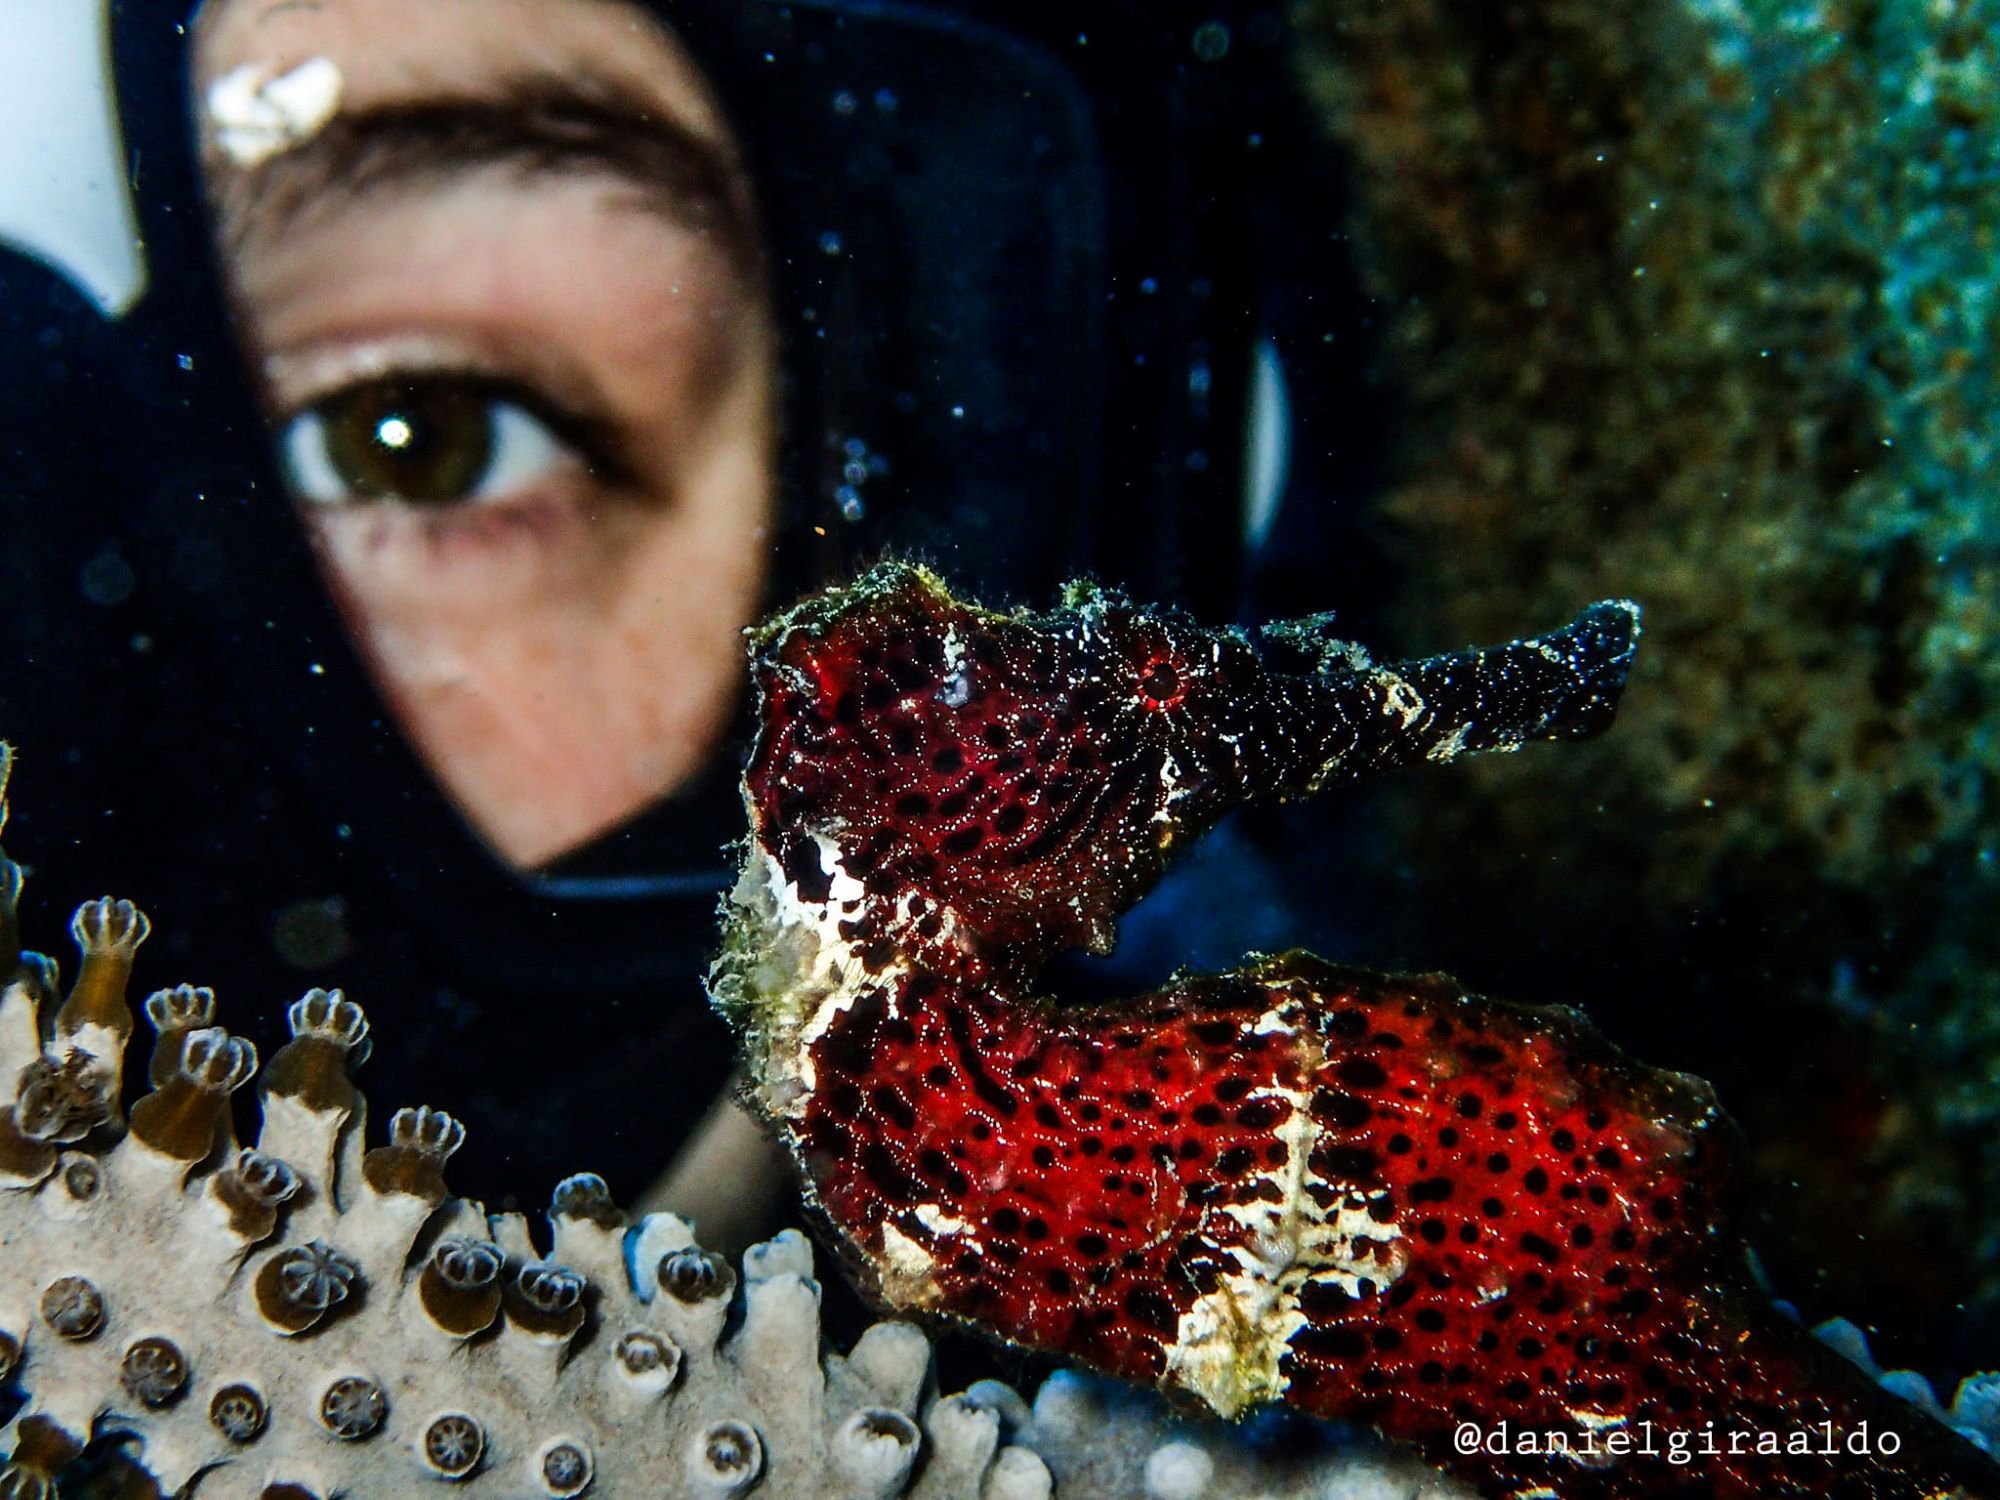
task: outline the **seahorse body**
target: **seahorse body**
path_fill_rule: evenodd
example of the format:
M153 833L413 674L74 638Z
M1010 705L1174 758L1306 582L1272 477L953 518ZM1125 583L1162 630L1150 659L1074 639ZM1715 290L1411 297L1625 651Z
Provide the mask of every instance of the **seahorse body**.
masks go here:
M1610 721L1638 632L1632 605L1599 604L1550 637L1385 668L1310 620L1249 635L1205 629L1084 586L1048 616L999 614L960 602L923 569L891 564L776 621L757 643L762 732L744 784L753 826L712 989L745 1038L754 1095L801 1162L818 1205L882 1299L1081 1360L1232 1416L1269 1401L1375 1425L1498 1495L2000 1495L2000 1470L1969 1444L1879 1387L1768 1306L1730 1224L1732 1129L1702 1082L1630 1062L1571 1011L1471 998L1444 977L1388 977L1290 953L1115 1005L1062 1007L1036 989L1035 972L1057 950L1111 945L1114 919L1157 878L1172 850L1250 796L1298 794L1365 771L1597 731ZM1570 1453L1522 1453L1528 1434L1560 1434Z

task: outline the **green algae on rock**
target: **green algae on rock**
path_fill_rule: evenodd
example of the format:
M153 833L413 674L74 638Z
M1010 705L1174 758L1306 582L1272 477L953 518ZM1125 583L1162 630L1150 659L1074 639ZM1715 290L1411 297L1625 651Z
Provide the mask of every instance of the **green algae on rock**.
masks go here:
M1764 1016L1759 1041L1790 1038L1791 1066L1752 1099L1773 1181L1818 1180L1821 1207L1790 1199L1765 1251L1791 1274L1830 1241L1852 1247L1833 1272L1832 1299L1948 1333L1962 1301L2000 1298L2000 1160L1988 1145L2000 1123L2000 865L2000 399L2000 30L1990 6L1922 1L1644 0L1614 5L1552 0L1497 6L1307 2L1298 11L1326 124L1357 176L1354 240L1387 316L1386 353L1408 420L1384 505L1403 530L1403 622L1418 636L1474 636L1567 599L1581 582L1645 592L1656 642L1617 759L1534 769L1489 762L1400 802L1399 858L1449 871L1454 904L1494 918L1464 929L1461 950L1500 977L1544 961L1520 914L1562 912L1564 933L1611 933L1636 972L1634 1011L1667 1012L1705 992L1703 1015ZM1577 963L1605 972L1620 956L1586 939ZM1824 1097L1779 1084L1821 1077ZM1619 1017L1650 1037L1666 1023Z

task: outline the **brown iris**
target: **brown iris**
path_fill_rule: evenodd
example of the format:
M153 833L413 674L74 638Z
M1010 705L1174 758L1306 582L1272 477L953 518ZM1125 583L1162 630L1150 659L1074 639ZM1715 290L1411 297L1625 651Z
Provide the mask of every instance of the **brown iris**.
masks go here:
M343 486L354 498L392 498L423 504L459 503L475 490L492 463L495 446L492 396L488 392L449 380L383 380L356 385L327 398L314 409L323 425L326 459Z

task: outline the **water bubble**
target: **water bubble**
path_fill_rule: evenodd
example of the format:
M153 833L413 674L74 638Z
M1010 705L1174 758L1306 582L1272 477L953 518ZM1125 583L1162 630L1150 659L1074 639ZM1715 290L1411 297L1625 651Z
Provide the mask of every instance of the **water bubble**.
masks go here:
M848 437L842 443L842 452L848 459L861 459L866 457L869 451L866 442L858 437Z
M951 409L951 414L954 419L963 419L965 415L965 409L963 405L954 405Z
M874 106L879 112L890 113L896 110L900 102L896 93L890 88L884 87L877 90L873 99Z
M865 482L870 473L868 465L860 460L851 459L843 466L842 475L849 485L859 485Z
M1151 295L1158 291L1158 282L1156 278L1146 277L1139 284L1140 291L1144 294Z
M351 950L352 940L346 921L345 903L339 896L324 899L300 901L275 912L272 918L271 937L273 948L286 963L301 969L320 968L337 962Z
M841 254L843 247L843 240L839 233L834 231L826 231L819 236L818 244L821 252L829 256L837 256Z
M859 492L851 485L843 484L834 491L834 498L842 519L851 523L863 519L866 513L865 504Z
M832 106L837 115L853 115L858 108L858 100L852 92L847 90L842 90L833 95Z
M1228 26L1219 21L1210 21L1197 28L1191 40L1192 49L1197 58L1206 62L1218 61L1227 56L1231 45L1231 35Z
M132 596L136 578L131 567L114 548L107 547L84 565L80 577L82 592L91 603L102 606L114 606L125 603Z

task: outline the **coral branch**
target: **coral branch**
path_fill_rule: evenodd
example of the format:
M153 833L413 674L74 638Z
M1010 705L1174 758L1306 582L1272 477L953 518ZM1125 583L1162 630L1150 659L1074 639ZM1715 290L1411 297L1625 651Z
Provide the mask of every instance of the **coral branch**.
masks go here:
M226 1103L257 1066L254 1049L213 1026L214 996L188 986L156 993L143 1008L159 1033L149 1081L121 1138L115 1117L117 1063L131 1026L124 994L130 948L146 925L130 904L97 902L78 914L86 1003L54 1008L42 963L16 961L0 994L0 1044L10 1064L0 1089L0 1160L15 1187L0 1194L0 1432L0 1497L44 1500L91 1441L116 1432L154 1493L281 1498L406 1495L425 1479L449 1480L471 1495L899 1496L1033 1500L1050 1495L1052 1479L1033 1451L1005 1442L995 1395L938 1399L928 1380L929 1344L908 1324L878 1324L846 1359L821 1356L811 1250L795 1231L749 1251L741 1275L698 1249L688 1225L668 1214L628 1223L596 1178L572 1177L557 1193L541 1237L521 1215L494 1215L448 1195L442 1170L464 1135L451 1116L425 1108L397 1112L386 1144L361 1154L366 1106L347 1073L366 1049L367 1018L338 993L315 991L291 1009L293 1039L266 1068L259 1149L236 1148ZM0 854L0 922L11 932L19 871ZM89 967L121 943L121 963Z

